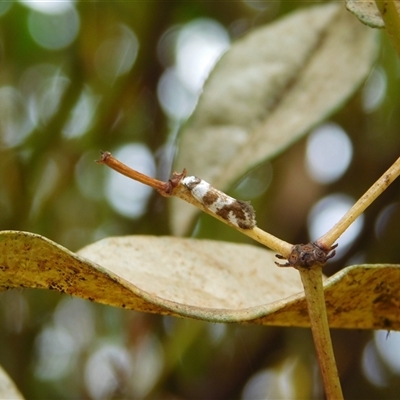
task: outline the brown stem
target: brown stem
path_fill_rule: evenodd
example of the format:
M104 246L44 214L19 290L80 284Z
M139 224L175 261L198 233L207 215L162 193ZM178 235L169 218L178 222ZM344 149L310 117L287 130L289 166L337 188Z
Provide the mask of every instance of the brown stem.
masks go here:
M166 182L160 181L156 179L152 178L137 171L132 169L118 160L113 157L110 152L105 152L101 151L101 158L95 162L104 164L118 172L134 180L138 181L151 187L155 189L161 193L165 195L166 186Z
M322 265L316 265L310 268L297 268L300 273L304 288L313 337L324 385L327 400L339 400L343 398L331 340L327 315L324 295L322 275Z

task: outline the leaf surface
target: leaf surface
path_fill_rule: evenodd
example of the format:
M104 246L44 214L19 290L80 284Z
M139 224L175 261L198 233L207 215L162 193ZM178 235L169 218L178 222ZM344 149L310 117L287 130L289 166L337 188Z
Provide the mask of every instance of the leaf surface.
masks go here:
M274 253L252 245L235 244L217 241L148 236L129 236L104 239L86 247L76 254L41 236L27 232L4 231L0 233L0 288L38 288L55 290L101 303L134 310L221 322L244 322L282 326L309 326L307 309L298 272L291 268L278 268L274 263ZM382 329L400 330L400 265L361 265L346 268L325 281L325 293L330 326L339 328Z
M23 400L24 398L18 389L15 384L1 366L0 367L0 399L17 400Z
M377 54L377 46L375 32L361 24L339 3L330 4L303 9L265 27L257 29L238 40L221 58L207 80L195 111L180 133L179 150L175 164L175 170L187 169L190 175L195 175L209 182L218 189L225 190L251 168L282 151L334 111L354 92L369 72ZM171 226L175 234L182 235L187 231L197 210L175 199L171 199Z
M376 5L374 0L346 0L346 8L356 16L363 23L370 27L377 28L384 28L385 24Z

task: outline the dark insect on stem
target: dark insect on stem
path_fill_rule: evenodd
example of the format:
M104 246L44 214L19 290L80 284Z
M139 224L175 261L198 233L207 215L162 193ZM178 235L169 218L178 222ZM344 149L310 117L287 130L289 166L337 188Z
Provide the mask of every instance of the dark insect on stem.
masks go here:
M336 252L334 249L337 247L337 244L327 249L325 249L320 246L315 242L311 242L306 244L300 244L293 246L292 250L288 258L286 263L282 264L277 262L274 263L280 267L284 267L289 266L296 268L309 268L318 265L324 265L327 261L329 259L335 256ZM275 256L280 259L285 260L286 258L278 254Z

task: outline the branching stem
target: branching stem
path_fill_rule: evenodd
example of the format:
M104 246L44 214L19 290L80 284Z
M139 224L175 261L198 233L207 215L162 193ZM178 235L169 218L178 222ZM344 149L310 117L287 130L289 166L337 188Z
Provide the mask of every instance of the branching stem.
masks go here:
M176 196L192 204L215 218L279 253L279 258L284 258L289 261L285 264L277 264L281 266L293 266L299 270L304 288L314 341L325 388L325 392L328 399L344 399L340 384L331 341L324 296L322 276L322 268L327 259L333 257L335 253L333 244L355 220L400 174L400 157L354 205L333 228L314 243L293 246L292 244L283 241L255 226L248 229L243 229L229 219L225 218L207 207L207 203L197 196L193 196L189 186L182 183L186 176L186 169L180 174L174 173L169 181L163 182L140 173L134 170L117 160L108 152L102 152L101 159L97 161L104 164L130 178L150 186L158 191L162 196ZM238 202L238 201L229 197L229 201ZM228 198L224 193L219 195ZM193 180L197 184L198 177Z
M132 169L115 158L108 152L101 152L101 158L96 162L104 164L122 174L132 179L147 185L157 190L162 196L174 196L186 201L199 208L208 214L248 236L254 240L279 253L286 258L290 255L293 245L282 240L264 231L256 226L251 229L242 229L229 222L229 220L223 218L219 215L211 211L193 196L186 186L181 183L182 179L187 175L185 170L180 174L174 173L169 181L165 182L150 177Z

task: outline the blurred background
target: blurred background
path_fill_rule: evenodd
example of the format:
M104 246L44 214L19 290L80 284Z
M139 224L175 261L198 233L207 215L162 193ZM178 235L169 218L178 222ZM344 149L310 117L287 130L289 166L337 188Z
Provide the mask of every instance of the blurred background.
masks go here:
M171 173L177 132L194 108L206 76L218 58L236 38L295 9L310 6L310 2L263 1L207 2L110 2L66 1L17 1L0 3L0 230L22 230L41 234L73 251L104 237L131 234L170 235L167 201L143 185L137 184L94 162L101 150L107 150L137 170L165 180ZM298 399L323 398L310 330L306 329L214 324L133 312L92 303L50 291L14 290L0 293L0 362L28 399ZM379 60L365 83L335 115L274 160L252 170L230 193L253 202L259 226L286 241L300 243L316 238L329 229L350 206L400 155L400 64L385 32L381 31ZM396 399L400 390L400 337L395 333L333 329L332 336L346 399ZM399 263L400 209L400 182L395 182L341 239L337 257L324 268L328 276L354 263ZM207 216L200 216L191 236L250 243L248 239Z

